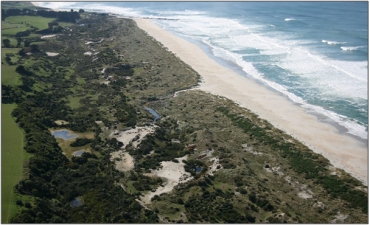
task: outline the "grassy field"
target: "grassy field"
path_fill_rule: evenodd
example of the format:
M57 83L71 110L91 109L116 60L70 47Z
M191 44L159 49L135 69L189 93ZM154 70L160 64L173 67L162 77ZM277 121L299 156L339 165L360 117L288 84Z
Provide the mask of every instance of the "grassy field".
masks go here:
M13 36L17 33L22 31L26 31L27 29L28 28L24 25L20 24L19 27L11 28L7 29L3 29L1 30L2 32L2 36L4 37Z
M1 156L1 161L2 165L1 172L1 177L2 187L1 191L2 198L1 202L2 206L1 212L2 214L1 223L8 223L10 218L16 213L17 209L15 202L15 197L13 189L17 182L18 183L22 176L23 162L27 159L28 155L23 149L23 134L21 129L17 125L11 115L12 110L15 108L15 104L2 104L1 119L2 117L2 131L1 136L2 140L1 149L2 147Z
M10 40L10 44L14 46L18 45L17 44L17 40L15 38L7 37L2 37L2 41L1 44L3 47L3 40L6 39Z
M29 23L28 24L33 26L39 28L40 30L48 28L48 23L56 19L54 18L48 18L37 16L10 16L5 19L5 23L6 22L13 24L16 24L20 26L25 26L25 23ZM22 23L23 21L23 25Z
M21 48L2 48L1 59L4 63L1 68L1 80L2 84L7 85L13 86L20 85L22 84L20 79L20 75L15 72L16 66L14 65L8 65L5 60L5 55L8 53L12 53L17 54L20 49ZM12 60L13 62L13 58L12 56Z

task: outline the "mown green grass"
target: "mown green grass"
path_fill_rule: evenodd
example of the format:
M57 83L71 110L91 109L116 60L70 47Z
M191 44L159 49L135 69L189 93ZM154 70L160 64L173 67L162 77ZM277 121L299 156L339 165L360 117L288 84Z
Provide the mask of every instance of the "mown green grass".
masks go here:
M38 28L40 30L48 28L48 23L56 19L54 18L48 18L37 16L10 16L5 19L5 21L10 23L15 24L24 25L25 26L27 22L28 24ZM23 21L23 24L22 23Z
M1 116L2 120L2 129L1 136L2 140L1 147L1 164L2 162L1 171L1 180L2 184L1 191L2 198L1 202L2 206L1 212L2 214L1 223L9 223L9 219L16 213L17 209L15 202L14 187L19 181L22 177L23 162L30 156L23 150L23 134L22 130L18 127L11 115L12 110L15 108L16 104L2 104Z
M21 48L2 48L1 56L2 58L1 59L4 63L1 67L1 80L2 84L7 85L14 86L21 85L22 83L20 79L20 75L15 72L16 66L12 65L8 65L5 60L5 55L8 53L12 53L17 54L20 49Z
M12 86L17 86L22 84L22 82L20 79L20 75L15 72L16 66L2 65L1 72L1 80L2 84Z
M2 30L2 36L4 37L13 36L17 33L22 31L26 31L27 29L27 27L25 26L21 26L18 28L14 28Z
M12 28L16 28L20 25L11 23L3 21L1 23L1 29L4 30Z

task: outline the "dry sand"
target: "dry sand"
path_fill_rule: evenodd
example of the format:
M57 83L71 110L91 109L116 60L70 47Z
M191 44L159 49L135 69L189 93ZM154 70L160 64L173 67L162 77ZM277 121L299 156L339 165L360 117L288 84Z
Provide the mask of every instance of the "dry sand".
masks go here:
M42 39L49 38L57 36L56 34L52 35L46 35L39 37Z
M150 192L141 198L141 200L144 204L148 204L151 202L151 198L157 195L159 196L160 194L165 193L172 191L174 187L178 185L179 183L183 183L189 181L194 178L187 172L185 172L184 166L185 164L181 161L187 159L187 155L185 156L177 159L180 163L176 163L171 161L165 161L161 162L162 168L153 171L149 174L145 174L143 175L152 176L157 176L163 178L165 178L166 182L163 186L159 186L155 191L156 192Z
M58 53L48 52L44 52L49 56L56 56L60 54Z
M203 80L199 89L217 95L223 96L236 102L241 106L249 109L278 128L282 130L304 143L314 151L321 154L328 159L336 167L343 169L360 180L366 185L368 179L367 170L368 160L366 144L348 135L340 133L337 128L329 124L318 121L317 117L306 113L304 109L294 104L286 98L274 92L250 79L244 77L232 70L222 66L212 59L198 46L184 39L178 37L169 32L162 29L158 26L147 19L135 19L137 25L151 36L160 42L200 74Z
M134 168L134 160L132 156L128 153L123 151L124 150L118 150L120 151L113 152L112 151L110 160L115 162L115 168L119 171L123 172L128 171Z
M110 134L110 138L116 138L116 139L124 144L124 146L128 145L131 141L133 146L135 149L138 145L143 139L147 134L152 133L156 130L155 129L156 126L146 126L144 127L138 127L124 131L120 132L116 130L115 130ZM135 141L132 140L138 135L139 135L139 138Z

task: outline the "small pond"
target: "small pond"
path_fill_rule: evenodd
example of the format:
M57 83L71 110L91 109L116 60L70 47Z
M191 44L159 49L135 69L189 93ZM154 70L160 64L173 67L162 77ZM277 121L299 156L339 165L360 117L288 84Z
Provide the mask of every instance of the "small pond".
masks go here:
M148 109L149 113L151 113L154 117L155 115L154 121L152 122L156 122L156 119L157 121L160 117L158 113L157 115L157 112L156 112L152 109L144 106L147 111Z
M198 166L196 168L196 172L198 173L202 171L202 168Z
M78 207L82 205L83 205L83 203L81 199L80 198L76 198L70 202L71 207Z
M80 150L75 152L74 151L73 156L82 156L83 153L87 151L84 150Z
M67 130L56 130L58 131L53 131L52 134L55 138L61 138L65 140L69 140L77 137L79 136L76 134L69 134L69 131Z

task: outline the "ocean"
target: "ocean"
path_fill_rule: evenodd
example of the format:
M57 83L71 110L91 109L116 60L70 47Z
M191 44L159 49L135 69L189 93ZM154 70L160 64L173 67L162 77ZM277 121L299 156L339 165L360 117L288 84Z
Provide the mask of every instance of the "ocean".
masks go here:
M241 75L253 79L286 97L301 107L305 108L306 112L316 115L320 121L332 123L342 131L364 140L368 140L368 2L38 2L37 5L55 9L69 9L111 13L126 17L149 17L162 28L200 45L211 57L222 64L235 70Z

